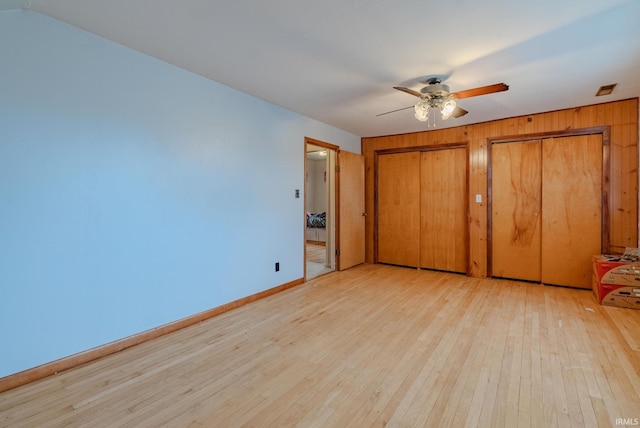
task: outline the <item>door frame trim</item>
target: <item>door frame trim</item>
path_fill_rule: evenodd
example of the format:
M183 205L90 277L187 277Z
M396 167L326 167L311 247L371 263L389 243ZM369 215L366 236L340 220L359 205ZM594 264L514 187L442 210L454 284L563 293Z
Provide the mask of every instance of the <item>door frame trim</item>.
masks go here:
M306 212L307 206L306 202L307 194L307 145L309 144L321 147L335 152L336 162L336 166L338 161L338 154L340 150L339 146L326 142L305 136L304 139L304 165L303 216L303 276L305 283L307 280L307 276L306 267L307 263L306 246ZM334 248L339 248L339 219L338 192L339 190L337 181L334 181L334 185L335 189L334 194L334 201L335 213L333 213L335 221L335 227L333 231L333 235ZM338 266L339 260L338 258L334 253L335 270L338 270Z
M601 135L602 141L602 187L601 204L602 208L601 219L601 252L607 254L610 250L610 214L611 210L610 191L611 184L610 179L610 126L591 127L558 131L525 134L487 138L487 261L487 277L493 277L492 267L493 263L492 244L492 145L498 144L568 137L592 135Z

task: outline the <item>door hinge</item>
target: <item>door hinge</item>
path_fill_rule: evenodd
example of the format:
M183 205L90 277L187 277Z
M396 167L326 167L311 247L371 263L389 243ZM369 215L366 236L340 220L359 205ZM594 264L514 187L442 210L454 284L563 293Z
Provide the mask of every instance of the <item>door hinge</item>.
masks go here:
M338 256L340 256L340 250L338 249L335 250L335 255Z
M335 167L335 172L338 173L340 172L340 167L341 166L337 165Z

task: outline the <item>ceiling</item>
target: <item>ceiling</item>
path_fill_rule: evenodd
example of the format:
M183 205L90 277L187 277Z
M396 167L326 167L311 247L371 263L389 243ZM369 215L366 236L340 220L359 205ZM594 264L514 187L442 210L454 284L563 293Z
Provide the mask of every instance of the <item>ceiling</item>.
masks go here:
M25 7L60 20L280 106L363 137L404 133L459 125L640 96L640 0L450 0L446 2L427 0L184 0L33 0L23 3ZM427 124L416 120L411 109L376 117L381 113L413 105L418 99L392 88L400 85L419 90L426 76L443 75L452 92L502 82L510 85L510 91L459 100L458 105L470 112L465 117ZM619 83L612 95L595 98L598 86Z

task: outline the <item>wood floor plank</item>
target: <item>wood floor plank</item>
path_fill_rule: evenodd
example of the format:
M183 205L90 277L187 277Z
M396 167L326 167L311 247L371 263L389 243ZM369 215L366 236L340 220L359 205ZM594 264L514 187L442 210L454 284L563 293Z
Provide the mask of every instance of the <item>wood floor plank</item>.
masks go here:
M468 349L461 350L459 357L464 360L458 365L454 365L454 369L460 368L457 375L453 369L450 376L450 382L455 382L450 391L444 391L440 395L428 422L433 426L460 426L460 422L455 422L456 415L460 414L466 416L471 398L467 384L468 380L473 377L474 369L474 363L482 361L483 355L482 351L485 347L486 326L481 322L486 319L487 303L489 293L481 292L474 287L470 291L480 298L473 302L473 316L469 318L469 323L465 326L469 332L469 345ZM454 405L451 403L459 403Z
M533 310L531 298L531 294L527 291L523 304L522 325L522 341L520 351L520 378L519 389L517 393L518 399L514 411L516 414L511 426L515 426L519 428L529 428L534 426L531 419L526 419L523 415L532 415L532 400L534 385L533 374L534 366L533 361L535 357L533 351L534 338L532 333L534 322Z
M327 258L326 249L325 245L314 244L309 242L307 242L305 247L307 260L308 261L316 263L320 263L324 264Z
M0 393L0 427L67 426L75 427L238 426L406 427L513 426L523 427L614 426L617 418L640 418L640 311L598 305L590 291L549 287L516 281L469 278L456 274L379 265L364 265L342 272L334 272L192 326L45 379Z
M453 422L453 426L477 426L482 412L482 407L484 404L484 398L487 391L490 371L487 366L487 362L490 357L490 353L493 348L493 339L494 329L498 328L499 322L498 318L491 316L491 312L494 307L496 295L493 294L489 288L485 288L482 292L490 294L489 304L483 305L485 309L479 323L479 328L476 334L481 338L480 346L475 354L470 354L469 359L473 362L464 388L464 392L455 414Z
M531 391L529 395L530 399L529 409L530 413L519 413L519 425L524 424L528 420L532 428L544 426L544 406L542 364L542 346L541 333L542 325L541 318L544 301L542 293L538 291L539 287L529 289L529 298L531 302L532 311L531 316L531 339L530 350L531 372Z

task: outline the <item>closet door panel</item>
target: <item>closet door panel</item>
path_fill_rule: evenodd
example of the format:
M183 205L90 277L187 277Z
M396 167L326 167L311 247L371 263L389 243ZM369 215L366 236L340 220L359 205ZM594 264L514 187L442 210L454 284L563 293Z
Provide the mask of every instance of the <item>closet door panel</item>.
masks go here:
M492 148L492 266L493 276L533 281L541 281L541 208L542 200L541 177L542 173L541 144L540 139L535 141L494 144Z
M339 243L338 270L344 270L365 262L365 216L364 181L364 156L346 151L341 150L338 154L340 168L338 176L339 214L340 225L339 230Z
M420 257L420 152L415 152L379 155L377 172L378 210L377 220L378 224L377 233L378 262L406 266L419 267Z
M467 232L467 205L466 148L425 151L421 155L421 267L463 273L467 270L467 252L466 248Z
M546 139L543 143L543 167L542 184L543 192L542 205L543 209L542 256L542 282L547 284L562 285L584 288L591 288L591 264L592 256L601 253L602 191L602 141L600 135L581 136Z

